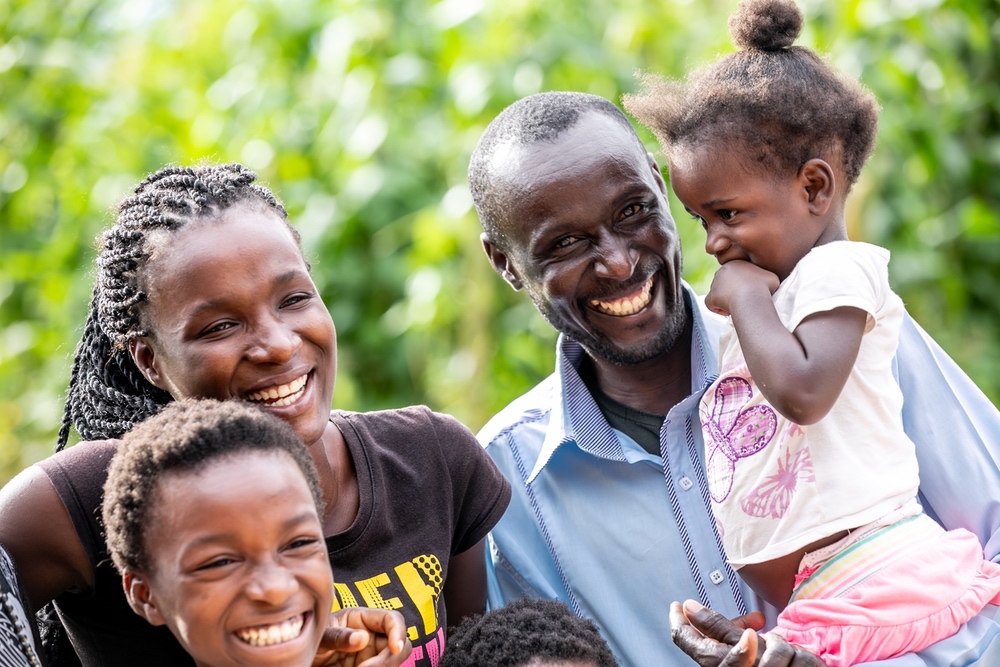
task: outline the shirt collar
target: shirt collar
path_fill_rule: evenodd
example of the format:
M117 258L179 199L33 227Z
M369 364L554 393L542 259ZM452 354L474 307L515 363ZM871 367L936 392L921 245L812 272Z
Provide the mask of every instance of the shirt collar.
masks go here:
M535 465L528 479L530 484L547 464L557 449L566 444L575 443L584 451L600 458L624 462L626 457L617 436L603 415L577 371L585 352L577 342L560 335L558 339L550 417L545 437ZM692 393L703 391L717 374L718 362L716 350L721 319L710 313L703 313L703 304L687 283L682 283L685 298L693 317L691 353Z

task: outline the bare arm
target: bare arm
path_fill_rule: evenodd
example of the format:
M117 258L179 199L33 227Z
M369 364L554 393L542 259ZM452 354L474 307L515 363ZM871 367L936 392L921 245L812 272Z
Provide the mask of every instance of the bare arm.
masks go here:
M857 357L867 317L864 311L850 306L809 315L790 333L780 321L770 296L779 284L776 276L745 261L735 260L722 265L716 274L705 304L716 312L731 315L745 359L756 384L772 406L788 419L798 424L812 424L824 417L840 395Z
M485 612L487 595L485 559L485 540L480 540L475 546L451 558L448 569L448 574L444 586L444 594L449 628L458 626L465 617Z
M31 466L20 473L0 490L0 541L12 556L31 605L35 610L64 592L89 590L93 584L93 571L66 508L45 473L38 466Z

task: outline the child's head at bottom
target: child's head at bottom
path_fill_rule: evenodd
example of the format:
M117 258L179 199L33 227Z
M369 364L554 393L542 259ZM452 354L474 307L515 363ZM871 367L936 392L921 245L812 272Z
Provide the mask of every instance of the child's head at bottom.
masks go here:
M467 618L450 637L439 667L616 667L617 663L608 645L592 622L575 616L563 603L555 600L523 599L511 602L506 606L478 616Z
M332 605L332 577L321 526L322 502L315 470L304 446L287 423L244 403L204 401L177 401L126 434L111 464L105 490L103 513L111 555L123 578L127 598L134 611L154 625L167 625L199 666L248 665L311 665Z

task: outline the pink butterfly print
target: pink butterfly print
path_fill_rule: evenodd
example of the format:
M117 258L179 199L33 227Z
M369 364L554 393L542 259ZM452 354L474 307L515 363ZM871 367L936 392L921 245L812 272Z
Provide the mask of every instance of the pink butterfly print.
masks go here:
M813 465L807 447L802 447L790 462L791 452L786 450L784 460L778 459L778 472L768 477L765 481L755 488L741 501L740 506L746 514L759 518L782 518L786 512L795 493L799 482L815 482Z
M767 446L775 435L777 418L772 408L766 405L757 405L746 410L742 409L754 395L750 382L741 377L730 377L722 380L716 387L711 407L711 414L707 414L709 401L701 404L701 419L705 430L707 456L706 469L710 492L714 501L721 504L731 492L737 459L748 457L759 452Z

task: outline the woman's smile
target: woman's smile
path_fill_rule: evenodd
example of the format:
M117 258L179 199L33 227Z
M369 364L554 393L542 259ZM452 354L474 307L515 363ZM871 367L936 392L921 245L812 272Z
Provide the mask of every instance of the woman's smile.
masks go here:
M247 400L270 407L285 407L293 404L300 399L305 392L309 374L305 374L288 383L270 387L266 389L252 392L247 395Z
M149 380L175 397L238 398L252 402L290 423L307 446L320 439L328 423L336 372L336 335L328 310L319 296L294 237L284 222L271 212L239 204L225 211L218 219L191 222L171 237L169 250L152 259L146 274L150 277L148 313L153 334L141 343L147 353L134 355Z

